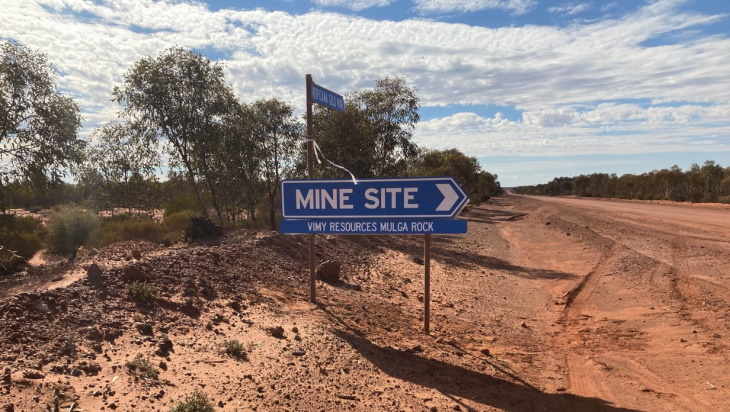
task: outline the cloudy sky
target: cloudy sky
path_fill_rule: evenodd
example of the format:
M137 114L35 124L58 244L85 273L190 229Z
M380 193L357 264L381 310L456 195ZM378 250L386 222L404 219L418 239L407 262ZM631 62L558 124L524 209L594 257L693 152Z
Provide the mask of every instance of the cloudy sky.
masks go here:
M111 102L111 91L135 61L175 45L191 48L225 64L227 79L244 101L277 96L292 103L300 113L305 107L305 74L311 73L316 83L340 93L373 86L375 80L390 74L405 77L421 99L421 120L415 132L419 145L440 150L453 147L478 158L486 170L498 174L503 186L542 183L555 177L597 172L640 173L677 164L682 168L711 159L730 167L730 4L727 0L589 1L531 0L208 0L0 0L0 40L14 40L46 54L60 74L59 85L82 105L85 133L114 118L119 107Z

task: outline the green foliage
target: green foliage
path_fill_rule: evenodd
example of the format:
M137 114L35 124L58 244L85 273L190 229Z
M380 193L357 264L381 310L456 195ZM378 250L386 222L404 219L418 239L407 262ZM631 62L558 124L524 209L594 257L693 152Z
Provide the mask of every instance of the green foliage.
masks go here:
M63 340L62 353L66 356L71 357L75 357L78 351L78 348L74 338L70 338Z
M134 281L127 285L127 294L129 298L135 301L140 302L144 302L152 300L156 294L156 288L152 285L145 282Z
M229 356L233 357L240 360L247 360L247 351L243 344L242 344L237 340L227 340L221 344L224 353Z
M128 373L136 378L152 380L157 381L159 376L159 371L155 368L151 362L143 358L141 354L138 354L135 359L126 363L125 366Z
M29 180L56 182L65 174L65 170L80 162L84 141L77 138L77 130L81 125L78 105L70 98L62 95L58 90L55 81L56 74L43 54L35 52L15 42L2 42L0 46L0 149L0 195L7 183L14 180Z
M210 402L205 394L196 390L190 395L185 397L185 399L170 407L170 412L215 412L214 405Z
M407 86L405 80L399 77L387 77L377 81L373 89L359 90L346 95L346 107L344 113L317 107L314 114L314 134L326 157L335 163L344 166L358 177L376 177L399 176L405 174L408 160L416 156L418 147L412 140L413 129L419 120L418 110L420 106L420 101L413 88ZM342 177L343 172L335 168L324 168L319 171L326 177Z
M165 236L165 231L162 225L150 217L126 214L102 219L100 227L94 233L88 246L101 247L117 242L136 239L154 242L161 242Z
M187 210L169 214L164 216L162 224L166 232L170 233L171 232L183 233L188 226L191 218L195 216L194 212Z
M20 217L14 215L0 214L0 273L11 273L21 268L23 264L32 258L38 251L42 249L45 231L40 220L28 216Z
M639 175L626 174L619 177L615 174L597 173L572 177L558 177L545 184L518 187L514 189L516 193L540 195L572 195L584 197L613 197L627 199L660 200L703 202L716 202L730 195L730 168L725 168L708 159L701 167L697 164L692 164L689 170L684 171L676 165L668 169L655 170Z
M418 156L410 162L409 174L416 176L442 176L449 175L454 177L469 195L471 202L478 204L502 193L501 186L497 180L497 176L482 170L477 158L468 156L456 149L451 149L442 151L424 149L419 151Z
M124 123L113 122L93 131L91 139L92 143L87 147L84 165L81 169L80 180L83 184L94 188L95 207L102 208L121 207L142 209L149 205L150 192L155 181L154 172L159 162L159 155L156 150L156 142L133 129L129 125Z
M294 108L286 103L277 99L257 100L249 108L253 117L252 140L255 144L260 165L260 179L265 188L268 207L270 229L275 230L277 222L276 214L279 209L279 202L278 190L282 178L293 173L301 140L302 128L293 116ZM255 186L252 190L256 190Z
M170 215L175 214L182 212L191 211L195 210L196 206L196 200L192 197L188 195L184 194L177 194L164 203L164 214L165 218Z
M77 206L69 205L57 207L51 215L47 223L47 242L49 250L55 253L75 255L77 248L85 243L89 237L100 225L100 220L96 215Z
M209 60L200 54L174 46L156 57L148 57L138 61L125 76L122 86L114 89L114 99L125 107L123 114L129 122L130 127L142 136L147 136L156 141L166 141L175 165L181 167L195 192L201 211L207 217L207 210L203 190L208 189L211 202L218 215L222 216L222 208L216 188L216 179L223 177L215 174L214 154L220 152L222 139L227 121L218 121L236 115L239 105L230 87L225 80L222 66Z

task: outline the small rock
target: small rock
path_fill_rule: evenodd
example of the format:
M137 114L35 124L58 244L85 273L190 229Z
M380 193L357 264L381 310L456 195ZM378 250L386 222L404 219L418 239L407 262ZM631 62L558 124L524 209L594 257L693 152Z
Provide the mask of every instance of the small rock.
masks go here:
M173 349L173 344L171 340L166 336L163 336L160 340L158 344L158 347L155 353L156 355L164 357L168 356L169 354Z
M285 338L285 332L283 327L281 326L275 326L277 327L272 327L268 328L268 332L274 337L281 339Z
M490 350L488 348L484 348L479 351L486 356L491 356Z
M146 322L140 322L135 324L136 329L138 330L140 334L145 335L152 335L153 331L153 327L150 323Z
M98 363L94 362L88 362L84 361L79 364L79 369L83 370L86 374L88 376L93 376L98 375L99 371L101 371L101 367Z
M141 251L138 249L136 248L131 251L131 254L133 258L138 260L141 259L142 255Z
M13 412L15 411L15 407L14 404L10 403L3 405L3 411L6 412Z
M326 261L321 264L317 267L316 272L317 278L326 282L331 283L335 283L339 281L340 277L341 263L337 261Z
M407 293L404 291L400 291L400 293L402 297L407 299L408 297Z
M298 327L295 326L290 330L294 333L299 333Z
M128 282L137 281L148 281L148 276L146 275L141 263L133 263L127 265L122 268L122 279Z
M423 347L419 344L415 346L411 349L414 352L422 352L424 351Z
M298 357L304 356L307 353L304 351L295 351L291 353L293 354L291 355Z
M527 322L522 321L520 324L521 327L525 328L529 328L527 324L525 323Z
M28 379L41 379L46 378L44 374L38 371L24 371L23 374L23 378Z
M94 248L90 250L88 254L89 257L93 257L99 254L99 251L95 248Z
M93 281L97 281L102 279L103 270L102 269L97 263L93 263L88 267L87 272L87 276L89 280Z

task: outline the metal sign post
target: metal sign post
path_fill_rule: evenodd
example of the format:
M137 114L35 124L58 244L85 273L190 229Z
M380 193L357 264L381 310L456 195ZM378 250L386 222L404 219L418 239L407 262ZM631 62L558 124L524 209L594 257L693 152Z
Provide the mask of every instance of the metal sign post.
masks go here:
M429 233L425 234L424 255L424 331L425 334L430 334L430 271L431 255L432 235Z
M308 179L314 179L313 162L314 152L313 119L313 103L317 103L341 112L345 112L345 102L342 96L314 83L311 74L306 74L306 81L307 119L307 167ZM309 236L310 297L311 303L316 303L316 268L317 264L316 253L316 243L315 232L311 232Z
M311 74L306 74L306 81L307 116L307 170L309 179L313 179L313 159L314 151L313 128L312 95L312 87L313 83ZM316 303L316 237L312 232L309 236L309 258L310 280L310 299L312 303Z

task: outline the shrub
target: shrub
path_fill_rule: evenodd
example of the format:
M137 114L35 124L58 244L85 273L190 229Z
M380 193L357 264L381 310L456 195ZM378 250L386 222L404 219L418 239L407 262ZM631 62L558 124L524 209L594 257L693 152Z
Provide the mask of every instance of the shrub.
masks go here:
M195 214L191 211L186 210L170 214L166 214L163 218L162 225L165 232L169 234L176 232L182 235L189 224L190 220Z
M34 256L38 251L42 249L43 243L42 237L45 232L44 231L39 220L29 217L17 217L13 215L0 215L0 275L5 274L10 274L22 270L24 264Z
M229 340L222 343L221 345L225 354L240 360L247 360L247 351L245 347L237 340Z
M73 338L69 338L63 341L62 352L65 355L70 357L74 357L77 353L78 349L74 339Z
M48 234L47 241L49 250L56 253L65 254L70 254L75 257L76 249L87 241L92 232L98 228L100 224L100 220L95 214L88 212L77 206L67 206L60 207L52 213L47 224L47 230Z
M0 264L6 267L9 271L15 265L10 264L10 259L20 262L25 262L31 259L43 246L43 239L45 232L41 221L32 217L18 217L14 215L0 215L0 247L4 248L0 255Z
M161 225L153 219L147 217L128 215L121 215L103 219L100 227L95 232L88 246L101 247L121 241L137 239L159 242L163 239L163 231Z
M185 211L191 211L197 209L197 203L195 198L189 196L183 195L176 195L164 204L164 216L166 217L170 215Z
M146 301L153 299L156 293L155 287L145 282L134 281L127 285L127 293L129 298L133 300L141 302Z
M126 366L128 373L136 378L155 380L158 380L159 375L159 371L153 366L151 362L143 358L141 354L138 354L134 360L127 362L125 366Z
M185 400L178 403L170 407L170 412L214 412L214 407L205 394L196 390L192 395L186 396Z

